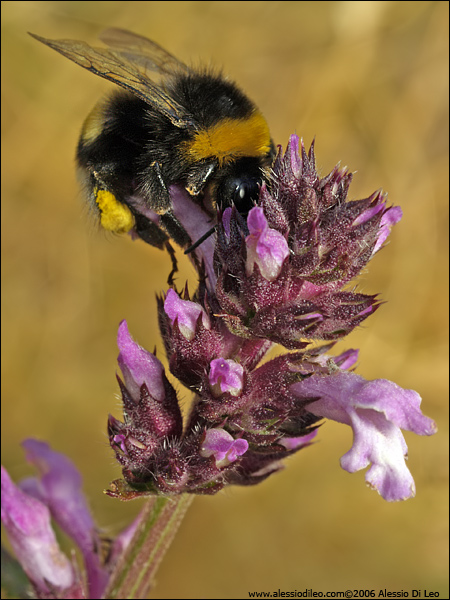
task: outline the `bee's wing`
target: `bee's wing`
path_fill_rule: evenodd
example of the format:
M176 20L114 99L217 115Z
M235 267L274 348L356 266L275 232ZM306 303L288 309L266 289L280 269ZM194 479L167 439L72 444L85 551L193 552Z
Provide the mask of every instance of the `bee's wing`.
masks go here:
M143 69L120 51L92 47L82 41L68 40L49 40L34 34L29 34L34 38L54 49L77 64L99 76L109 80L129 91L166 116L176 126L180 128L191 128L196 126L191 117L181 105L148 77Z
M189 68L181 61L161 47L155 42L143 36L138 35L130 31L118 28L108 28L100 34L99 39L128 60L140 65L145 69L159 72L163 74L169 74L175 72L188 72Z

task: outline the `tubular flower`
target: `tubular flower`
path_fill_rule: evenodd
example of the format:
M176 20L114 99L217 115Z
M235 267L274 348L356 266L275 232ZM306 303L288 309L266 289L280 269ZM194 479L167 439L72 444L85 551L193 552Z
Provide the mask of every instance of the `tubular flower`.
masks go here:
M401 500L414 495L414 481L404 462L407 448L400 429L408 429L422 436L435 433L435 424L420 412L420 396L384 380L367 381L353 372L358 353L354 349L332 358L328 354L335 340L342 339L381 305L376 296L347 290L348 285L382 247L394 225L401 219L401 209L387 205L386 195L379 191L362 200L347 200L352 173L338 167L321 179L315 168L314 146L307 152L296 136L292 136L284 155L280 148L269 182L261 187L258 203L244 216L232 206L220 213L216 233L194 247L190 256L199 273L199 288L191 298L186 288L181 295L172 287L158 301L158 317L171 375L195 394L191 409L183 424L176 391L168 381L161 363L132 340L124 322L119 329L119 363L125 382L119 379L124 407L124 422L109 417L109 440L122 467L124 479L114 481L108 494L125 499L151 494L213 494L228 484L255 485L283 467L285 458L312 444L324 417L352 426L354 445L341 460L342 467L351 472L370 466L365 480L387 500ZM189 203L186 191L174 186L170 189L174 213L193 240L196 234L192 213L182 208ZM291 352L261 362L274 343L281 344ZM211 230L206 216L198 233ZM319 347L309 345L316 340L329 342Z
M28 461L37 467L41 477L32 477L22 480L18 486L13 483L6 470L2 466L2 520L17 559L25 572L33 588L34 596L38 598L101 598L106 587L110 573L119 554L131 539L128 531L120 535L113 544L106 560L101 555L101 542L81 488L81 476L71 461L63 455L52 450L47 443L28 438L23 444ZM86 578L81 577L79 568L73 561L68 559L58 546L52 526L51 519L75 542L83 556ZM133 531L133 524L128 530Z
M2 485L2 519L15 553L22 565L38 597L50 593L52 589L57 589L62 593L66 594L70 592L74 594L63 597L82 598L81 585L76 592L76 581L75 570L68 559L62 552L59 547L50 522L50 511L46 505L19 489L11 480L6 470L2 467L1 481Z
M406 499L415 495L415 485L411 474L406 466L407 446L400 429L408 430L420 435L432 435L436 430L435 423L420 412L421 397L415 392L401 388L392 382L383 379L368 381L353 373L336 372L325 376L313 376L292 386L292 391L302 397L320 398L311 405L310 409L313 414L331 419L352 427L354 439L353 446L341 459L342 468L352 473L371 465L366 475L366 481L369 486L377 490L383 498L390 501Z

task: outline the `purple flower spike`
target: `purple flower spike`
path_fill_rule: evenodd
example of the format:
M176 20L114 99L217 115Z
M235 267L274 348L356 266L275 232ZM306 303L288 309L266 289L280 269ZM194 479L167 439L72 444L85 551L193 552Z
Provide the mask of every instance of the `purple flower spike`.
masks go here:
M338 167L321 179L316 169L314 144L307 153L303 142L299 145L298 136L292 136L284 156L280 148L270 180L261 186L259 202L248 214L247 221L235 211L230 215L230 227L219 226L214 267L218 274L215 292L220 305L220 313L231 332L244 338L259 337L295 350L302 347L303 340L337 340L345 336L372 314L380 305L376 295L368 295L348 290L348 285L364 268L385 239L401 213L396 209L386 207L386 196L379 191L361 200L348 200L348 193L353 174Z
M313 376L291 386L292 391L303 398L320 398L308 406L308 410L315 415L331 419L351 426L354 434L353 447L341 459L341 467L352 473L371 465L366 475L366 480L369 485L378 491L383 498L389 501L405 500L415 495L414 481L405 464L407 447L400 429L408 430L420 435L433 435L436 431L435 422L421 414L420 408L421 398L415 391L402 389L393 382L381 379L366 382L362 377L352 373L339 372L326 376Z
M218 387L221 393L229 392L232 396L238 396L242 390L243 386L243 377L244 371L242 365L230 359L217 358L210 362L209 385Z
M232 436L222 428L208 429L199 454L204 457L214 456L216 463L216 467L221 468L226 466L235 461L238 457L243 455L248 449L248 442L243 439L234 440Z
M332 358L327 354L334 342L342 339L377 310L381 303L377 294L362 294L351 284L385 242L393 226L401 219L401 209L387 206L387 195L379 190L360 200L350 200L349 189L354 174L338 166L322 178L317 171L314 142L307 151L303 142L293 134L284 153L281 147L261 185L253 209L240 212L231 195L218 205L217 222L207 207L210 198L206 187L201 203L182 187L170 187L171 212L186 235L180 245L195 246L188 251L200 278L197 291L179 295L173 288L157 301L159 323L171 375L196 394L187 421L183 424L176 393L155 358L132 341L123 323L118 337L126 386L120 381L125 421L109 417L109 438L126 481L110 493L126 499L144 494L214 494L227 485L254 485L280 469L285 458L312 444L321 418L327 417L353 426L355 444L340 462L350 472L370 466L365 480L389 501L414 496L414 481L405 465L406 447L400 428L428 435L434 433L434 423L421 414L419 395L382 380L367 382L353 374L359 353L352 349ZM281 344L291 352L271 360L263 360L272 344ZM156 389L150 387L153 379L158 381ZM309 346L318 340L322 346Z
M119 326L117 341L120 352L118 358L118 363L123 374L126 386L131 395L135 398L139 398L141 385L145 384L148 390L155 399L162 401L165 395L165 391L163 381L164 368L160 361L152 354L137 344L132 338L129 332L126 321L124 319Z
M247 220L250 235L246 237L247 253L246 271L248 276L253 273L254 265L257 264L263 277L269 281L274 281L280 273L285 259L289 256L289 250L288 245L283 235L279 232L268 227L268 224L262 208L255 207L250 210Z
M181 333L188 341L192 341L195 335L196 325L201 314L203 326L208 329L210 328L209 318L203 308L197 303L181 299L175 291L170 288L167 293L164 305L164 310L167 315L173 324L177 321L178 326Z

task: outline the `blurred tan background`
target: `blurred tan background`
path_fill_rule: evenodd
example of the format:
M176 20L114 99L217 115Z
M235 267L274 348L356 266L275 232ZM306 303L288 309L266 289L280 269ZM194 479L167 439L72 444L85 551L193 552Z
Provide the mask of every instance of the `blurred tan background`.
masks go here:
M394 230L390 242L361 277L357 288L367 293L379 292L387 303L339 348L360 347L359 373L370 379L387 378L422 394L424 413L435 418L441 431L431 439L407 435L411 468L417 484L417 498L404 503L389 504L365 487L363 472L351 476L339 468L339 458L352 444L349 429L328 422L321 430L318 443L289 460L286 470L256 488L231 488L215 497L197 497L159 573L153 598L247 598L247 591L381 589L396 591L427 590L448 598L447 559L447 396L448 40L448 2L30 2L2 2L3 186L2 190L3 322L2 461L16 479L30 473L18 443L29 435L49 440L55 449L69 454L83 473L87 495L101 528L113 535L139 510L139 503L121 504L104 496L101 491L120 474L106 442L105 427L108 411L120 416L115 377L117 324L125 317L136 340L163 355L156 326L155 295L165 289L170 262L166 255L141 243L105 235L89 222L75 178L73 156L82 121L98 98L113 87L27 36L27 30L49 38L72 38L94 43L99 32L107 26L121 26L152 38L183 60L216 64L240 84L266 115L275 141L284 145L293 131L309 142L316 136L316 156L323 176L339 161L357 173L349 197L363 198L382 186L404 211L404 219ZM184 261L178 282L194 281L189 265Z

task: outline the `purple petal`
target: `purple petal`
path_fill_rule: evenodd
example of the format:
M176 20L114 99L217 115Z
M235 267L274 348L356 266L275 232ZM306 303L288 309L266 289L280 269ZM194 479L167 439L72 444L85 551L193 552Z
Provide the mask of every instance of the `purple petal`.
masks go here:
M420 435L433 435L436 431L435 423L420 412L421 398L415 391L402 389L393 382L385 380L368 381L353 373L338 372L327 376L313 376L290 387L297 396L321 398L308 406L308 410L313 414L350 425L353 429L354 439L352 449L341 458L341 467L350 472L354 472L372 464L366 475L366 481L380 493L385 499L390 501L406 499L415 495L414 481L405 464L407 447L400 429L405 429Z
M289 139L288 146L286 152L290 160L290 167L294 176L298 178L300 177L302 166L302 162L299 151L299 144L300 138L296 134L292 134Z
M303 436L295 437L286 437L281 439L276 442L283 446L288 450L292 450L301 448L310 444L317 434L318 430L316 429L311 432Z
M174 214L190 237L193 244L214 226L209 215L196 203L192 199L185 189L175 185L170 187L170 195ZM213 266L213 260L216 236L213 234L199 245L195 252L200 262L204 262L208 285L212 287L215 285L217 278Z
M360 214L353 222L354 227L362 225L371 219L379 213L385 209L385 204L382 202L374 205L369 208Z
M228 238L230 237L231 229L231 221L232 209L231 207L227 207L224 211L222 215L222 224L224 228L226 234Z
M133 398L139 399L141 386L145 383L151 395L157 400L162 401L165 396L165 390L163 382L163 378L164 368L160 361L152 354L137 344L132 338L129 332L126 321L124 319L119 326L117 341L120 352L118 358L118 363L123 374L126 386Z
M227 454L227 458L230 463L235 461L238 457L243 455L248 449L248 442L240 437L239 439L235 440Z
M38 591L44 594L49 594L52 588L63 590L70 588L74 584L75 578L72 567L68 559L60 550L50 522L50 513L47 507L42 502L22 491L12 482L6 470L2 465L1 474L1 516L11 544L18 559L27 575Z
M171 287L167 293L163 308L173 324L177 321L178 326L181 333L189 342L194 338L198 319L201 314L203 326L208 329L210 328L209 318L203 308L197 303L180 299L177 293Z
M211 361L210 365L209 382L211 386L218 386L221 393L229 392L232 396L238 396L242 390L243 386L243 377L244 371L242 365L233 360L229 359L218 358Z
M354 366L358 358L359 350L354 349L350 349L333 358L335 364L339 366L339 368L343 370L347 370Z
M224 467L233 462L247 451L248 447L248 442L241 438L236 440L227 432L224 429L218 428L206 430L205 438L202 444L200 455L204 457L214 456L218 468Z
M401 220L402 216L402 212L401 207L395 206L390 208L386 211L382 217L377 241L373 251L372 255L376 253L381 247L386 240L390 233L393 226Z
M285 238L280 232L269 228L262 208L258 207L254 207L250 211L247 218L247 223L250 233L246 238L247 252L247 260L246 267L247 275L251 275L254 268L254 264L257 264L263 277L269 281L275 280L280 273L285 260L289 255L289 249Z

